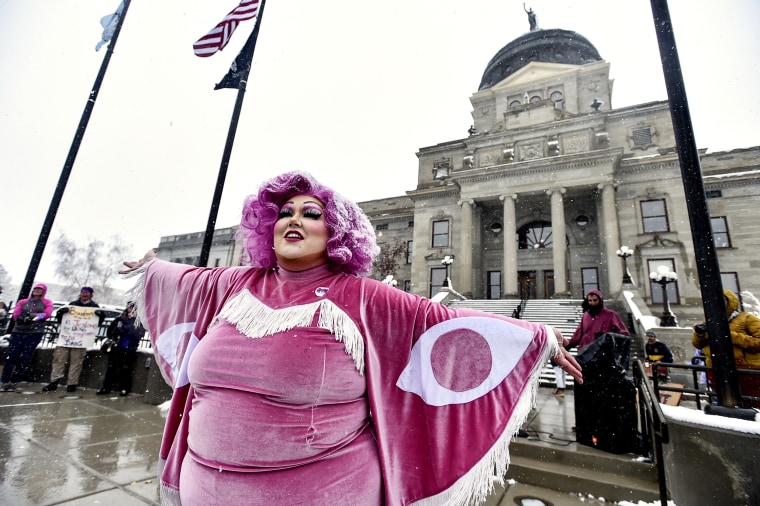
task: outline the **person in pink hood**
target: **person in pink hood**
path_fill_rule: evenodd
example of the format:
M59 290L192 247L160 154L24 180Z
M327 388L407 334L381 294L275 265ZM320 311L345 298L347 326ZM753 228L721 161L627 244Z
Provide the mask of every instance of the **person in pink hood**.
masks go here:
M45 297L47 290L46 284L37 284L32 288L31 296L18 302L13 313L13 319L15 323L7 350L1 378L2 391L15 391L17 383L23 380L37 346L42 339L45 331L45 321L51 316L53 309L53 302Z
M139 317L149 330L160 369L174 388L160 452L162 505L202 506L216 504L248 506L294 504L345 506L462 505L483 502L492 489L494 475L503 477L508 460L508 443L530 411L543 365L551 356L581 383L580 368L561 346L566 340L551 327L470 310L454 309L367 278L378 250L374 230L361 209L306 173L292 172L268 180L245 202L241 230L249 267L200 268L157 260L152 250L139 262L125 262L129 272L143 276L135 294Z
M568 350L578 345L578 352L582 351L585 347L594 342L599 334L608 333L616 333L628 336L629 332L625 324L616 312L604 307L604 303L602 295L599 290L593 289L587 293L584 304L584 312L580 323L566 347Z

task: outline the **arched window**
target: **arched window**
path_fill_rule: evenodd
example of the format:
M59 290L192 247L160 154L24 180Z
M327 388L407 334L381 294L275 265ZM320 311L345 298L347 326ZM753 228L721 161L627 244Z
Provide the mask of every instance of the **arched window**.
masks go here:
M540 101L543 99L539 96L537 95L530 97L530 103L535 103Z
M534 249L549 248L553 247L552 227L550 222L546 221L535 221L522 226L518 231L518 249Z
M559 91L555 91L551 93L550 97L554 104L556 109L563 109L564 107L564 100L563 93Z
M513 100L513 101L509 103L509 108L515 108L520 106L521 105L522 105L520 101L518 100Z

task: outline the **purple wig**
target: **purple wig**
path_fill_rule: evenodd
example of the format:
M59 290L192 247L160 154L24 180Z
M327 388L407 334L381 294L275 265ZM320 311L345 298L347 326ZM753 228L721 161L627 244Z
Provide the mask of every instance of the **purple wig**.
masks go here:
M328 233L327 248L328 262L332 271L358 275L365 275L371 273L373 260L379 252L373 227L361 209L354 203L346 199L336 192L320 183L311 175L305 172L288 172L261 183L257 194L247 197L244 204L239 234L243 242L244 258L254 266L269 269L277 267L277 261L273 247L274 243L273 232L281 207L294 195L306 195L315 197L325 204L324 218Z

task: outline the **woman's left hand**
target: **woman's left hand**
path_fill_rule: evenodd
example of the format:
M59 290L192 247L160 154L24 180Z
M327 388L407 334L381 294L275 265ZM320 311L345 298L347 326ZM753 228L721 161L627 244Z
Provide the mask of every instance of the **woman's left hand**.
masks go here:
M579 384L583 383L582 368L575 359L564 347L569 341L563 337L561 333L558 329L551 327L554 334L558 341L560 347L560 351L556 356L552 357L554 361L558 365L575 379Z

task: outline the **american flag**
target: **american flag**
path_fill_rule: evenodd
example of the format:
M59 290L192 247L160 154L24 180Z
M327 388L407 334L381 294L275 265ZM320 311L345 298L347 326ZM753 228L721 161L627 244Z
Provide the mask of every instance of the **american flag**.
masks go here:
M221 50L227 45L232 34L240 22L256 17L259 9L259 0L242 0L238 6L234 9L218 24L210 31L193 44L194 52L196 56L203 57L208 57Z

